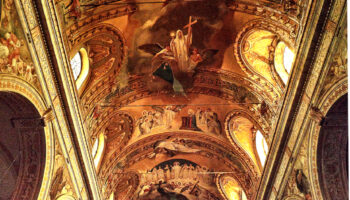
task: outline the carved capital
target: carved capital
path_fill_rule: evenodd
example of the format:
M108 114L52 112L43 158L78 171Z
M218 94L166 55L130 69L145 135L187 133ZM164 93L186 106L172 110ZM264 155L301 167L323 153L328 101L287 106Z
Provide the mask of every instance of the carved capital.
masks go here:
M55 117L53 113L53 111L51 107L50 107L43 113L42 118L43 119L45 123L51 122Z
M311 119L316 122L319 123L321 122L324 117L322 113L318 108L313 106L312 108L311 106L310 115Z

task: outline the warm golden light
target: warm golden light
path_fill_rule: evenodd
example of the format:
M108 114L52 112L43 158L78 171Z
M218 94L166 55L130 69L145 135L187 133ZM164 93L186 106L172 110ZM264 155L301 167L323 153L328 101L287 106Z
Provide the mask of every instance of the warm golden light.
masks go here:
M289 76L294 60L295 55L294 54L292 50L283 42L279 42L276 48L275 53L275 57L274 62L276 71L284 83L286 84L289 78Z
M220 184L224 194L228 200L246 200L246 196L244 192L237 181L232 177L228 176L225 176L220 179Z
M231 135L235 141L237 143L246 151L256 165L259 166L258 163L258 159L254 150L255 146L253 139L253 131L252 133L253 124L251 121L246 118L242 117L237 117L230 122L230 131Z
M87 52L85 48L81 48L77 54L74 57L78 55L81 59L81 70L79 74L79 75L76 80L76 84L78 91L79 95L82 93L84 88L87 83L87 80L90 73L89 60ZM74 68L73 71L74 73Z
M93 153L94 163L97 172L98 172L103 156L105 149L105 137L103 133L101 133L96 140L94 145L93 147L93 151L94 149L96 153L92 152ZM97 148L95 147L96 145L97 147ZM96 149L98 150L95 150Z
M243 51L243 58L249 68L264 77L269 81L272 82L274 81L271 73L269 60L270 54L270 50L269 48L272 44L275 39L275 34L268 31L262 30L255 30L248 35L242 47Z
M295 56L295 55L292 50L287 47L289 46L286 46L284 51L283 62L285 68L288 73L289 74L290 74L293 64Z
M262 166L264 166L266 159L268 151L268 146L265 139L259 130L258 130L256 134L256 147L259 157L260 161Z

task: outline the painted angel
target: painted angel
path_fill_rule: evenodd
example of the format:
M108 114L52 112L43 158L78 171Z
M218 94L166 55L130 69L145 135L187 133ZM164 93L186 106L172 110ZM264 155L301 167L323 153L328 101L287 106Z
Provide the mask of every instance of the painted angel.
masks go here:
M148 156L150 157L148 158L153 158L158 154L162 153L167 155L171 157L175 156L176 154L183 153L196 153L201 151L200 149L196 149L188 146L179 142L177 138L172 139L168 139L170 138L169 136L166 140L162 140L155 143L154 146L154 152Z

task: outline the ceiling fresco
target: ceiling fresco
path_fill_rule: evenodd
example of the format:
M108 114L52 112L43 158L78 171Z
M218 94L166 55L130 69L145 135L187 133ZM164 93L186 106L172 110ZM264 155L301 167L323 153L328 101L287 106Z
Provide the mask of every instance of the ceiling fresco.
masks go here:
M56 5L61 17L61 23L71 59L85 48L89 66L89 74L79 90L82 111L88 131L96 169L103 196L107 199L224 199L228 200L253 198L257 189L265 158L260 158L258 152L261 145L271 143L271 129L276 121L275 117L288 80L293 59L286 60L286 48L293 54L298 45L299 33L303 26L307 3L294 0L284 1L235 1L223 0L135 1L57 0ZM263 146L265 153L269 149Z

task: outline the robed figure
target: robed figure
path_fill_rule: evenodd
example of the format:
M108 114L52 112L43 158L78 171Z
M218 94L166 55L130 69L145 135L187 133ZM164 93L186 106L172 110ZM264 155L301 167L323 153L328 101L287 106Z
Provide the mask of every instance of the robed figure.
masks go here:
M192 25L198 22L196 20L192 21L192 19L190 16L189 23L183 28L187 28L187 35L184 35L183 30L177 30L175 35L170 42L170 44L164 48L158 44L144 44L138 48L154 55L152 59L152 75L156 76L172 84L175 92L185 95L184 90L182 85L178 79L183 77L185 75L193 75L194 70L198 64L214 56L217 52L217 50L209 49L204 50L202 53L199 53L197 49L191 49L192 41Z

